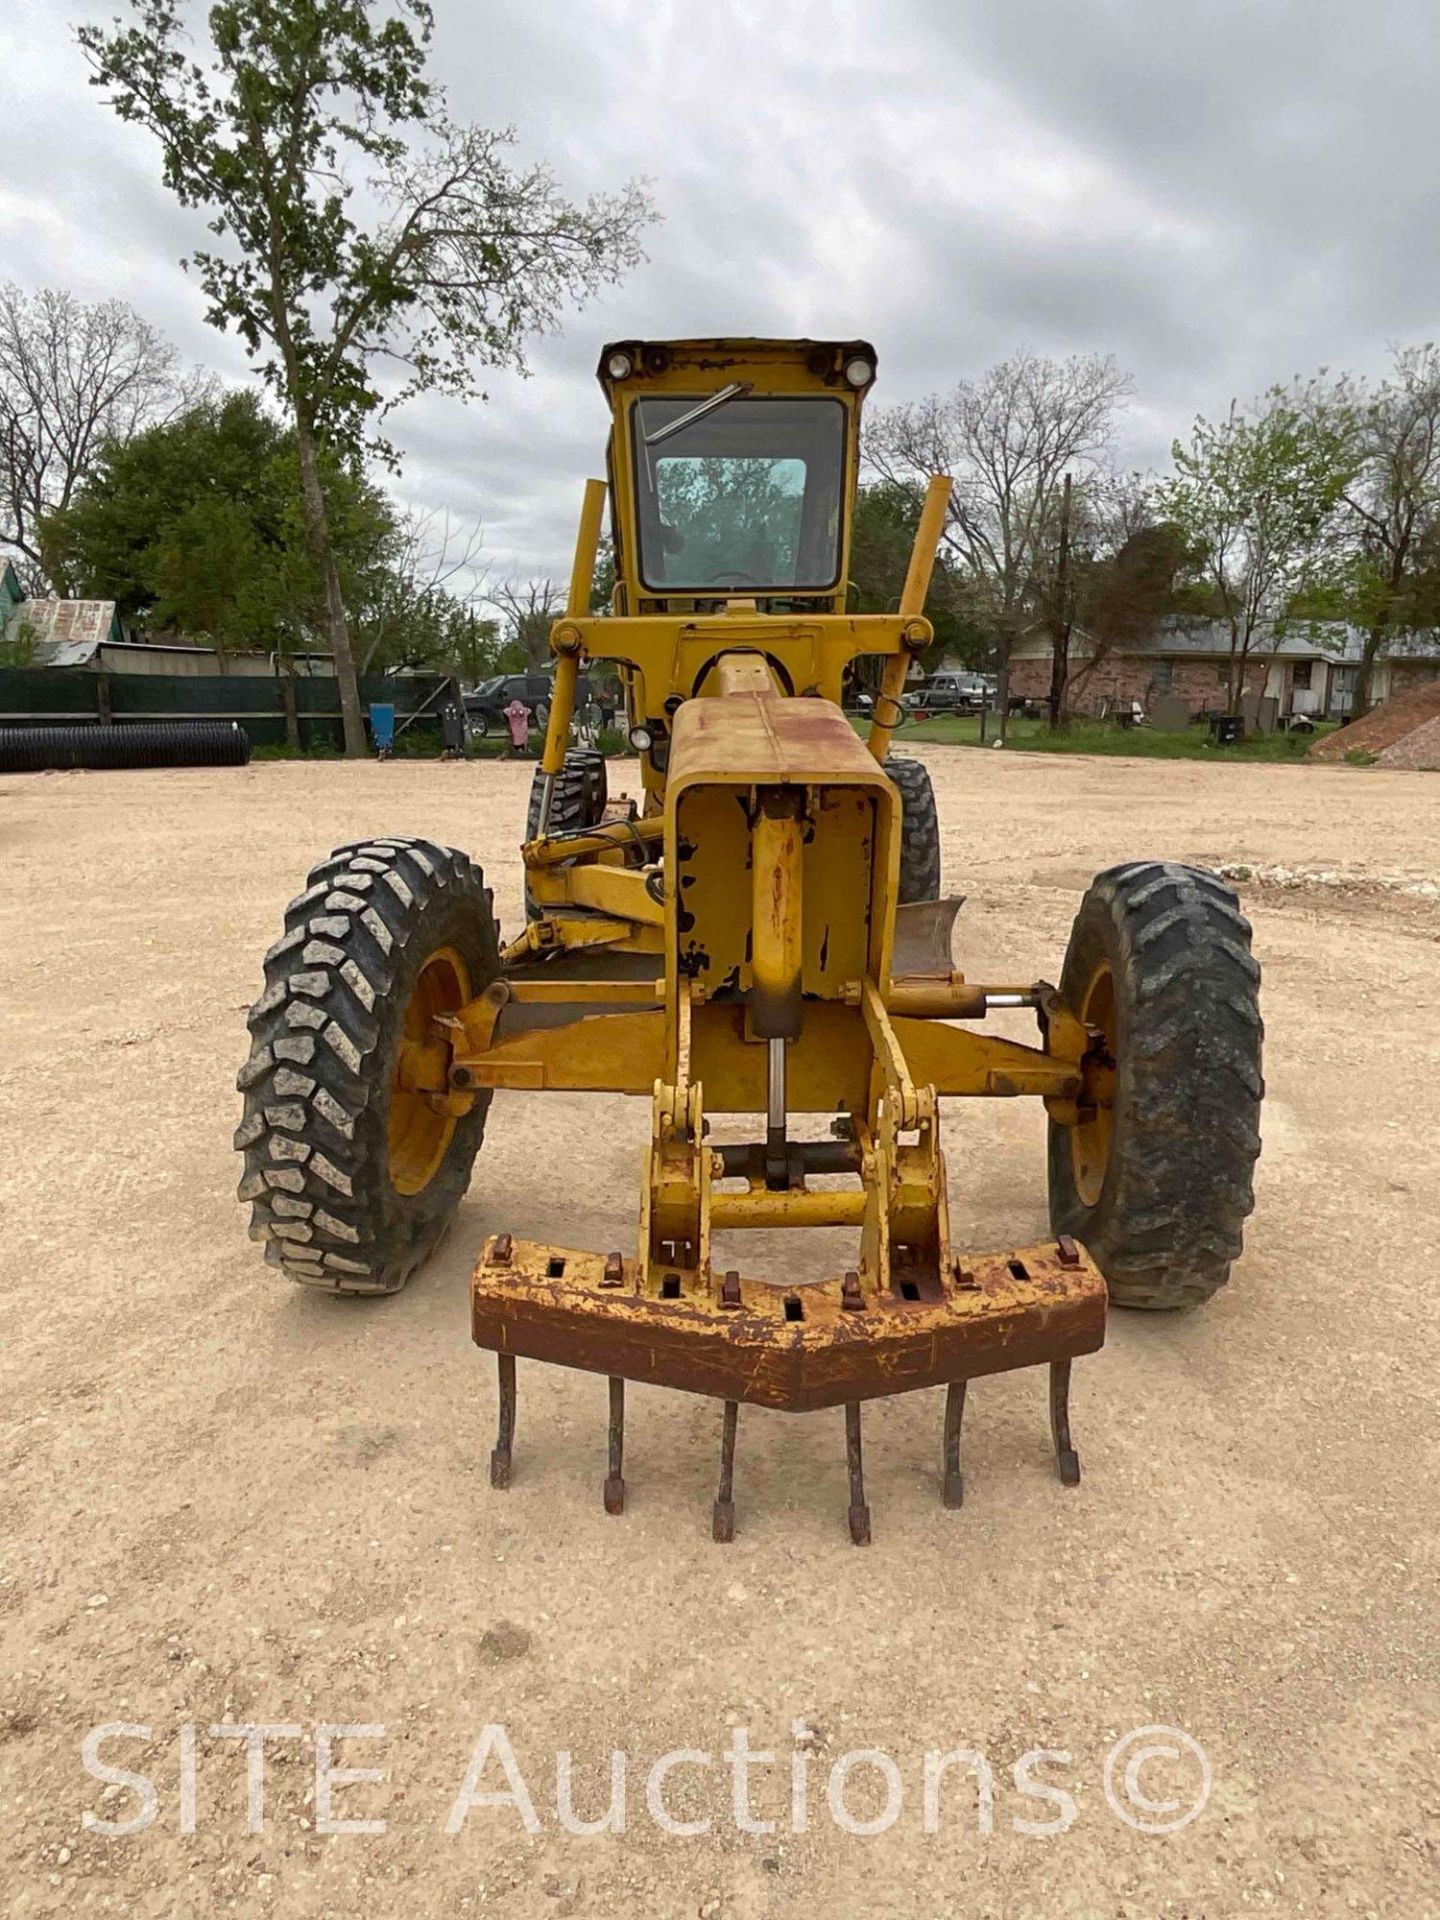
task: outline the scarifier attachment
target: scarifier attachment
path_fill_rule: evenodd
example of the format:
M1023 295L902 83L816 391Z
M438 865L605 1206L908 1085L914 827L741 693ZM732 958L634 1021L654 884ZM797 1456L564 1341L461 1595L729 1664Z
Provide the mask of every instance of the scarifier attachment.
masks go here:
M860 1410L863 1400L939 1385L947 1387L942 1453L944 1506L958 1509L964 1495L958 1452L967 1381L978 1376L1043 1363L1050 1366L1050 1412L1059 1476L1067 1486L1079 1482L1078 1460L1069 1435L1068 1398L1071 1360L1100 1348L1105 1326L1105 1285L1098 1271L1076 1243L1062 1240L957 1261L947 1281L918 1298L904 1281L883 1296L860 1296L856 1276L791 1288L724 1274L712 1288L643 1287L639 1262L526 1242L501 1233L485 1244L472 1286L472 1332L476 1343L499 1354L501 1476L492 1471L492 1485L508 1486L516 1356L603 1373L611 1382L605 1510L621 1512L625 1379L711 1395L723 1402L721 1461L712 1528L716 1541L734 1538L734 1464L739 1404L796 1412L844 1407L852 1537L859 1545L871 1537L863 1486Z

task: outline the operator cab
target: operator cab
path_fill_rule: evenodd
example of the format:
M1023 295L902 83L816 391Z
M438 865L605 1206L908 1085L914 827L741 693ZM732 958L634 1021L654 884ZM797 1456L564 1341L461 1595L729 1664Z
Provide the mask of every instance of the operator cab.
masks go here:
M616 556L616 613L714 612L727 601L752 601L760 613L843 611L851 514L857 482L859 409L875 375L875 351L865 342L838 343L715 340L698 342L618 343L603 350L598 373L614 415L609 447L611 526Z

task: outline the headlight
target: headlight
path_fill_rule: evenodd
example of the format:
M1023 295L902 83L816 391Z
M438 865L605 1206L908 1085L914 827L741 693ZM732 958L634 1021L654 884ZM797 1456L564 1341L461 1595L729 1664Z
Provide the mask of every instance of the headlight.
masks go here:
M609 356L606 363L608 374L612 380L621 381L630 377L634 367L632 357L626 352L616 351Z
M631 746L639 753L648 753L653 745L653 737L650 730L642 725L636 725L630 729L628 737Z
M844 374L847 381L853 388L860 389L868 385L874 376L874 366L860 355L846 361L844 368Z

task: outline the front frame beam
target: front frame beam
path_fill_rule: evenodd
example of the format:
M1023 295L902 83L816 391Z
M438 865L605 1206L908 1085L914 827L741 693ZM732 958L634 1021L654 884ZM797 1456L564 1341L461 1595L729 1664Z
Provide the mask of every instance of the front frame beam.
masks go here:
M582 1008L616 991L612 983L597 982L536 982L536 999L575 1003L579 1017L563 1025L533 1028L476 1048L458 1033L452 1055L452 1082L468 1090L493 1087L609 1092L648 1097L666 1070L667 1013L663 1008L586 1014ZM886 1059L911 1087L930 1086L941 1097L1009 1097L1025 1095L1058 1100L1076 1100L1083 1086L1078 1061L999 1036L936 1020L883 1014L879 1013L898 1053ZM765 1047L761 1041L744 1039L743 1008L716 1000L694 1008L711 1111L764 1112ZM876 1057L863 1010L816 1002L826 1009L824 1044L816 1054L833 1054L834 1042L850 1029L849 1055L861 1049L860 1071ZM840 1100L804 1099L807 1082L812 1088L821 1073L800 1058L794 1080L794 1111L833 1112ZM517 999L530 998L526 984L517 980ZM879 996L869 1012L874 1020Z

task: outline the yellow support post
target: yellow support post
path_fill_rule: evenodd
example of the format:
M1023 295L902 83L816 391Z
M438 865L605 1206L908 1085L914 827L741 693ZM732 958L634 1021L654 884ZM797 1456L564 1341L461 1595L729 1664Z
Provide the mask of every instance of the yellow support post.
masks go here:
M953 481L946 475L933 475L929 482L899 604L900 616L917 621L921 619L947 510ZM872 757L883 764L901 707L901 698L913 654L928 643L928 631L923 635L919 649L911 647L909 630L902 632L901 646L888 662L876 702L867 744Z
M586 481L566 611L570 618L585 618L588 614L602 525L602 518L607 489L607 482L591 478Z
M550 645L557 658L554 688L541 766L550 783L563 766L572 720L582 641L581 631L571 623L587 617L601 531L603 511L607 488L605 481L590 479L586 482L565 616L552 630ZM551 788L548 783L541 807L540 837L548 825Z

